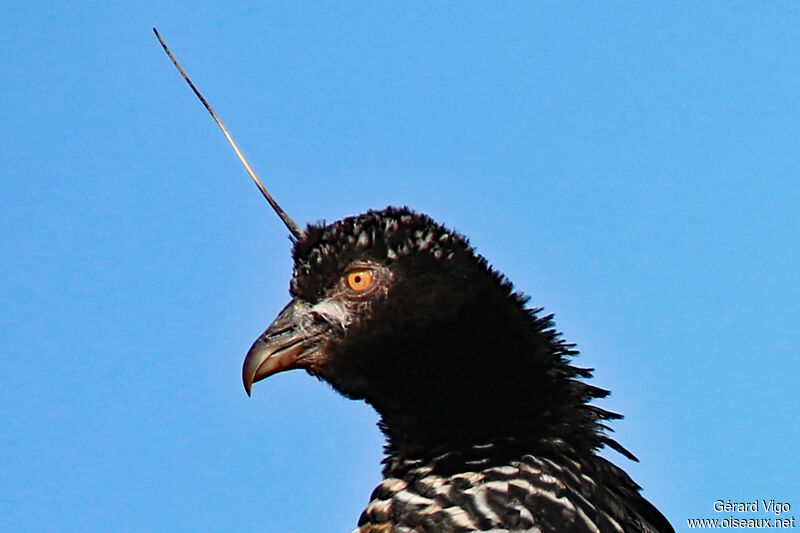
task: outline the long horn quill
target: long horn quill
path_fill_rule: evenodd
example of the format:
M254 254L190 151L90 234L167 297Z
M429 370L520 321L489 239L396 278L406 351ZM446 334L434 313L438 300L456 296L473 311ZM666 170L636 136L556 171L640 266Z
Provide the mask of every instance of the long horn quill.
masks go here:
M198 98L211 115L214 120L221 130L230 145L254 182L265 198L289 230L292 236L296 240L302 240L304 233L300 228L279 205L263 185L258 177L253 170L224 125L219 118L211 106L195 86L174 56L159 33L156 28L152 28L155 34L162 47L176 68Z

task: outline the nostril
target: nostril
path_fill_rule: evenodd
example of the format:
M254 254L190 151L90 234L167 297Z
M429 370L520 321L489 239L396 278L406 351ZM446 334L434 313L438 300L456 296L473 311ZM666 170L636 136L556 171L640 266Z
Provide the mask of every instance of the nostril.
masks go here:
M270 333L264 336L264 339L273 339L277 338L282 337L293 332L295 328L290 326L286 328L276 331Z

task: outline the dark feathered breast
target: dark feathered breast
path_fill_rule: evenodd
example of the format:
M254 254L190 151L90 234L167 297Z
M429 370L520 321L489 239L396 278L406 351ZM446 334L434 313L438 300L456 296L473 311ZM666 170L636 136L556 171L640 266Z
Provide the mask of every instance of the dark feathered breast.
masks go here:
M424 464L417 462L394 466L402 474L396 477L390 475L374 490L369 504L361 516L358 531L362 533L390 531L398 533L425 532L524 531L529 532L659 532L672 531L671 526L656 509L639 495L640 488L620 469L602 458L595 456L578 460L564 443L558 443L561 452L551 452L536 456L528 453L516 460L503 459L503 448L492 445L476 446L471 451L471 460L452 453L444 454ZM461 465L457 472L453 472L453 462Z

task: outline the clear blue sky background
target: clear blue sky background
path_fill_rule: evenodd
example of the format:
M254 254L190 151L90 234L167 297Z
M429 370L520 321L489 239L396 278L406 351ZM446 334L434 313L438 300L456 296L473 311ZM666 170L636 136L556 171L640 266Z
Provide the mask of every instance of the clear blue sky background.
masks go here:
M240 365L249 346L285 303L291 267L287 233L256 191L211 120L165 57L150 29L156 25L228 126L259 173L290 214L300 222L335 219L392 204L407 204L470 236L475 247L556 318L559 329L583 351L577 362L597 368L595 383L614 391L601 405L627 415L615 425L617 438L642 460L637 464L607 452L645 488L644 493L683 531L687 517L714 517L713 500L771 498L792 503L792 515L800 515L798 468L800 364L800 11L795 2L546 3L438 2L309 3L305 2L9 2L0 4L0 240L0 531L350 532L380 475L381 441L371 409L348 401L299 371L258 383L248 400L240 383Z

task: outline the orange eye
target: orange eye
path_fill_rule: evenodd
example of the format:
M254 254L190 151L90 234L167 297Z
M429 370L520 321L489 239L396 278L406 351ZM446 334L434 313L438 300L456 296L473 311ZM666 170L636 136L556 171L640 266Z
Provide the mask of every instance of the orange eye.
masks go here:
M346 274L346 280L347 284L350 289L358 292L363 291L370 287L373 281L373 274L368 270L354 270Z

